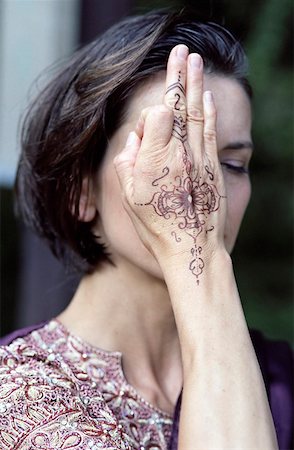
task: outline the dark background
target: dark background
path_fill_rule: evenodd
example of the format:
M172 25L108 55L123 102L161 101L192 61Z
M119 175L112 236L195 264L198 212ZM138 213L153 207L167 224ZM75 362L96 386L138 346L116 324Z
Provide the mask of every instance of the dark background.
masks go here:
M105 2L98 0L80 0L80 43L86 43L121 17L135 11L142 12L158 7L191 5L205 16L222 23L232 31L244 45L250 61L250 80L254 89L253 112L254 117L253 132L255 151L251 168L253 195L233 254L234 266L242 301L249 326L260 329L271 338L285 339L293 343L293 228L292 188L293 180L293 82L292 71L293 13L291 0L267 0L177 1L109 0ZM12 190L1 188L1 334L5 334L18 327L25 326L51 317L61 311L70 299L77 281L76 277L65 273L43 245L17 222L13 215Z

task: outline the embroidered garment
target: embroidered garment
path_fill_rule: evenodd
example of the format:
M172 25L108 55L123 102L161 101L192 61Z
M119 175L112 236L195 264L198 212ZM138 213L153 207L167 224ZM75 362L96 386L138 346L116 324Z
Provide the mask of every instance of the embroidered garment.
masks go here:
M53 319L40 328L14 340L8 345L0 347L0 449L38 450L77 449L82 450L115 449L166 450L170 439L173 421L171 416L148 403L128 383L123 373L121 361L122 353L103 351L84 342L67 331L59 321Z
M178 446L178 435L181 400L180 395L175 409L174 418L150 405L129 386L123 374L120 353L102 351L85 343L73 336L55 319L48 323L43 323L18 330L0 339L0 449L38 450L83 449L142 449L156 450L161 449L176 450ZM277 434L280 450L289 450L294 448L293 430L294 416L293 400L294 394L293 353L289 343L282 341L273 341L266 338L257 330L250 330L251 339L260 365Z

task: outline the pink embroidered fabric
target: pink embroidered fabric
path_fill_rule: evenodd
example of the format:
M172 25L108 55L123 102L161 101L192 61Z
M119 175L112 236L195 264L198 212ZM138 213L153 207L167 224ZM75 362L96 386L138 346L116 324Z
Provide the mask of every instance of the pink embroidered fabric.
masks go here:
M104 351L90 345L68 332L61 323L54 319L42 327L23 337L17 338L8 345L0 348L0 449L39 450L75 449L84 450L118 449L133 450L162 450L167 449L172 427L172 417L148 403L128 383L123 373L121 361L121 353Z

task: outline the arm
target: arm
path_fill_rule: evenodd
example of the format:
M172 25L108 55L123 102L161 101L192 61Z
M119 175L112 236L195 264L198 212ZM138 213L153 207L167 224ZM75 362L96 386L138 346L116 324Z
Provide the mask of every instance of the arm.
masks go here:
M277 449L275 432L262 377L245 321L230 259L224 245L224 228L226 217L226 195L223 177L217 155L216 136L216 112L211 95L204 96L204 109L202 105L202 64L193 65L191 55L188 59L178 54L179 45L171 53L167 68L165 106L154 107L143 112L132 140L115 160L115 164L122 189L124 204L143 243L153 254L161 267L169 292L178 330L181 347L184 378L183 398L180 422L179 450L244 449Z
M246 324L229 256L220 254L215 256L206 272L207 282L200 285L195 293L195 284L185 269L184 260L170 261L162 265L174 310L181 343L184 378L184 384L179 433L179 450L214 449L277 449L276 438L263 380Z

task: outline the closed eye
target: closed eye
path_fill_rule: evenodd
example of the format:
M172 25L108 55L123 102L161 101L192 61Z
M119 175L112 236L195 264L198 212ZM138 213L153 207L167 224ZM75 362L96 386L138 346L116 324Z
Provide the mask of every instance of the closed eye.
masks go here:
M250 141L236 141L228 143L225 147L223 147L219 153L220 162L223 168L229 172L236 175L249 174L249 163L252 155L253 147L253 143Z
M221 162L221 165L230 171L231 171L238 174L249 174L249 168L248 168L244 166L239 166L224 162Z

